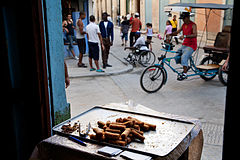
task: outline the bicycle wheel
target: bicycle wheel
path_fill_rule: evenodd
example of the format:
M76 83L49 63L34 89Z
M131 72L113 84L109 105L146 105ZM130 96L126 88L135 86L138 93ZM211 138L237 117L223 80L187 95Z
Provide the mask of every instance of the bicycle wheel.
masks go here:
M139 56L138 63L145 67L152 65L155 63L156 56L155 55L152 51L142 51L140 55Z
M166 72L164 68L158 66L152 65L154 66L150 66L145 69L142 74L140 80L141 87L144 91L148 93L152 93L156 92L165 84L166 80Z
M134 65L136 60L136 54L135 56L134 52L130 52L126 58L123 58L128 62L130 62L128 63Z
M222 65L219 69L218 73L218 77L221 83L225 86L227 86L228 77L228 73L222 70Z
M217 62L216 62L212 59L213 58L208 56L204 58L203 59L200 63L200 65L215 64L217 64ZM216 75L217 74L211 74L205 73L204 75L200 75L200 77L206 81L212 80ZM200 69L198 70L202 71L204 70Z

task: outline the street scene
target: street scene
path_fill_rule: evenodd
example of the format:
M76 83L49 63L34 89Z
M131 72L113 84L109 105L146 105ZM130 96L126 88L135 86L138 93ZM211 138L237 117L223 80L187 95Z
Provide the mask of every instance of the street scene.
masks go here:
M8 117L7 122L3 153L10 159L29 160L41 159L74 160L112 159L123 160L127 159L138 160L224 160L234 156L238 147L232 147L232 142L236 141L238 136L236 130L237 126L232 123L238 121L234 113L238 113L235 104L238 100L233 94L238 87L237 78L237 60L235 52L239 47L235 43L238 37L239 13L236 9L240 6L233 0L57 0L28 0L24 3L14 0L5 2L0 4L1 57L3 69L2 77L4 86L3 92L4 105L2 113ZM24 25L20 25L23 21L24 14Z
M177 77L172 71L168 69L168 83L159 91L153 94L149 94L143 91L140 86L140 77L145 67L138 65L134 67L124 60L128 53L121 44L120 32L118 27L115 27L115 40L110 52L109 63L114 67L105 69L105 73L111 73L114 75L104 75L100 76L96 73L88 73L89 69L84 69L76 67L76 60L71 59L67 59L66 62L69 67L70 85L66 90L68 102L71 104L71 116L75 116L80 113L89 109L97 105L102 105L112 103L124 103L130 100L134 101L135 105L140 104L157 111L197 118L202 122L204 137L204 144L202 158L204 160L213 157L213 159L221 159L222 146L223 140L223 130L225 105L226 87L221 84L217 77L210 81L205 81L198 76L190 78L184 81L177 81ZM153 51L157 57L161 55L161 42L158 38L153 38ZM203 54L202 48L199 53L199 61ZM178 49L181 45L181 43L174 48ZM87 57L84 58L87 64Z
M116 103L128 104L131 101L136 107L140 104L157 111L183 116L196 118L200 120L202 127L204 140L204 144L202 154L202 160L213 159L220 160L222 155L224 115L225 107L226 87L219 80L217 76L209 81L205 81L199 76L195 76L189 77L183 81L179 81L179 76L170 69L170 67L165 67L168 74L167 81L158 91L151 94L145 92L141 86L140 78L144 71L146 66L141 65L140 61L132 63L129 59L129 53L132 51L125 47L134 46L130 43L134 43L131 36L133 27L127 28L127 32L123 32L125 22L131 22L130 18L137 18L145 23L141 24L143 28L138 36L148 40L150 29L151 33L151 49L157 59L155 63L159 62L157 58L163 55L164 51L161 51L163 45L167 38L168 28L166 27L166 32L164 33L165 24L154 21L149 24L147 18L139 17L139 13L134 13L125 17L113 16L105 12L110 21L116 21L114 28L114 40L109 52L108 63L111 66L106 68L104 63L101 64L101 60L104 55L100 46L100 67L105 71L101 73L93 72L89 72L88 56L84 54L82 63L86 64L86 68L79 68L76 64L76 59L69 57L64 58L68 68L68 72L70 80L70 86L66 89L67 99L71 106L71 116L73 117L95 106ZM207 55L203 46L210 45L214 45L213 39L209 40L207 36L212 37L217 34L212 32L208 35L201 31L202 26L198 26L198 36L199 48L194 55L195 64L200 64ZM178 37L172 39L173 46L172 50L179 50L185 41ZM96 19L100 21L105 15L99 9L99 5L104 11L104 7L98 1L97 8ZM178 68L179 72L184 73L184 67L174 61L170 61L173 68ZM175 18L181 16L177 11L172 19L182 24L183 20ZM173 57L175 53L168 53L166 57ZM172 28L173 26L169 20L166 25ZM163 18L171 20L172 16L166 16ZM197 20L196 15L189 18ZM126 13L126 9L124 12L121 7L120 13ZM175 31L171 29L170 34L177 30L178 24ZM193 71L189 71L188 74L193 74ZM122 35L126 33L127 39ZM137 6L135 11L140 11ZM152 27L155 32L152 32Z

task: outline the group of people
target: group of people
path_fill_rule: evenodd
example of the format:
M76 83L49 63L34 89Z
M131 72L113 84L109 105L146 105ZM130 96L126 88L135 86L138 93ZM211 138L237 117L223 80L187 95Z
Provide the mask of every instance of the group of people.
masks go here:
M131 30L129 38L130 36L130 47L132 47L134 43L138 39L140 34L139 33L142 27L142 24L139 18L139 13L135 13L135 17L134 18L132 13L131 16L128 20L127 16L123 17L123 21L122 21L120 26L121 26L120 32L122 40L122 46L126 46L127 45L128 37L128 32L130 28L130 26L132 27Z
M188 65L188 61L191 56L193 53L197 48L197 27L195 23L190 20L190 13L188 12L184 12L179 16L181 17L178 19L182 19L184 23L183 24L179 29L177 29L178 23L176 19L176 15L174 15L172 20L168 20L166 23L166 28L164 34L164 38L165 42L170 42L173 36L177 36L180 32L183 32L182 36L179 37L179 39L183 40L182 47L178 49L176 57L176 62L177 64L181 64L183 67L183 72L177 78L177 80L181 81L187 78ZM140 32L142 26L141 22L138 17L139 17L139 13L135 13L135 18L129 20L125 17L123 22L121 23L122 45L124 45L124 41L123 41L125 38L125 47L127 42L128 32L129 26L132 25L132 29L130 33L130 47L134 47L139 44L143 45L147 44L149 50L152 50L151 43L152 38L153 34L152 24L148 23L146 24L147 28L146 32L147 36L146 42L143 36L139 38ZM177 37L174 37L177 44L179 43ZM133 42L133 38L135 38L135 45Z
M108 59L110 48L113 44L114 36L114 26L112 22L108 20L108 15L105 11L102 15L102 21L101 21L98 26L95 22L95 16L91 15L90 18L90 23L86 26L86 30L83 23L83 21L86 17L86 13L84 12L80 12L79 18L76 23L76 26L73 25L73 23L70 13L67 17L67 20L63 21L63 31L65 35L66 33L66 39L69 43L69 49L76 60L78 60L78 64L77 62L78 67L84 68L88 67L82 61L84 55L86 51L86 48L85 35L87 35L88 46L89 50L89 61L90 71L103 72L105 71L100 68L99 61L99 41L102 53L102 61L104 70L107 67L111 67L113 66L108 63ZM79 50L79 57L76 56L73 49L73 39L77 42ZM93 59L96 66L96 67L97 68L93 67L93 63L92 63ZM74 28L76 31L76 37L75 39L74 32Z
M72 44L74 37L74 29L76 29L76 35L78 47L80 52L78 60L78 67L87 67L82 61L83 54L85 54L86 50L85 38L85 34L87 35L89 50L89 59L90 71L104 72L99 65L99 40L102 52L102 56L103 68L112 67L108 62L108 57L110 48L113 44L114 36L114 26L112 22L107 19L108 15L105 11L102 15L102 20L98 26L95 22L95 18L92 14L90 17L90 23L86 26L86 30L84 30L84 26L82 20L85 19L86 15L84 12L80 12L80 16L77 22L77 26L75 27L71 19L71 15L68 15L67 20L63 24L63 31L66 32L67 38L70 44L69 47L74 57L76 57L73 50ZM178 30L177 25L176 15L174 15L172 20L166 22L166 29L164 35L166 38L166 40L172 38L170 37L175 36L181 32L184 32L180 37L183 41L182 46L177 52L177 56L182 58L176 58L176 62L181 64L183 67L183 73L176 79L183 80L187 78L188 60L192 54L197 48L197 27L195 23L190 20L190 14L187 12L183 12L180 16L184 23ZM147 35L147 41L142 37L137 41L140 36L140 31L142 27L142 24L139 18L139 14L135 12L135 17L131 17L128 21L127 17L124 17L124 20L121 24L121 32L122 40L126 40L121 44L126 46L128 39L128 31L131 25L132 26L130 34L130 47L135 47L139 43L144 43L148 42L149 49L151 50L151 42L153 34L152 23L146 23L147 29L146 33ZM93 67L92 60L94 61L96 68ZM176 44L178 41L176 38Z

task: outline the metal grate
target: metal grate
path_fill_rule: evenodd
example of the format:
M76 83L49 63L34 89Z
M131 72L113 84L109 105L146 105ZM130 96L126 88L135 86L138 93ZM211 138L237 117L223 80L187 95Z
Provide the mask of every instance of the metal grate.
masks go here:
M223 125L210 123L202 123L203 133L204 139L204 143L212 145L223 145Z

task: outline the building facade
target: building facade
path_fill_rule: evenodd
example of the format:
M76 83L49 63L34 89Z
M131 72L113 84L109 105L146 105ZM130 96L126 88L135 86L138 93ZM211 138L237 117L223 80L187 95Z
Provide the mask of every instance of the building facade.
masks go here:
M178 3L206 3L229 4L233 4L233 0L93 0L93 12L99 22L101 19L101 13L106 12L110 15L115 25L117 21L117 16L126 16L127 14L136 13L136 12L140 14L140 19L143 25L143 30L146 26L144 25L147 23L152 23L154 32L158 32L163 33L165 29L166 21L172 18L168 17L164 11L164 7L169 4ZM217 32L221 31L223 26L227 25L231 25L231 19L232 11L213 10L209 18L207 29L209 31L209 35L215 38ZM195 16L190 18L197 24L199 33L203 32L205 25L205 9L198 9L192 11L195 12ZM177 15L177 19L179 16L179 12L173 12L172 15ZM181 22L178 24L181 25Z

